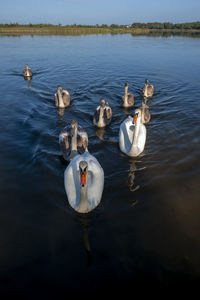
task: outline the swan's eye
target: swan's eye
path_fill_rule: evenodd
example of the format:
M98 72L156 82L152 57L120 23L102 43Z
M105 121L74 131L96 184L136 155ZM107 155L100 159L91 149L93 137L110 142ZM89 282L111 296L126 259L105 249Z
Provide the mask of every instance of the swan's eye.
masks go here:
M87 165L84 170L85 173L87 169Z

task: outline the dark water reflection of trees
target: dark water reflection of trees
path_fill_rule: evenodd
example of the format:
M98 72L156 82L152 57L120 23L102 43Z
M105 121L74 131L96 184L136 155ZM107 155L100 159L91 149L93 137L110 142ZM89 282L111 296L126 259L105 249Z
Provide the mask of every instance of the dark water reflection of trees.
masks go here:
M142 35L157 37L163 37L178 36L187 37L200 38L200 32L194 31L195 32L189 31L191 32L183 31L164 31L158 30L154 30ZM135 36L135 34L131 34L134 36Z

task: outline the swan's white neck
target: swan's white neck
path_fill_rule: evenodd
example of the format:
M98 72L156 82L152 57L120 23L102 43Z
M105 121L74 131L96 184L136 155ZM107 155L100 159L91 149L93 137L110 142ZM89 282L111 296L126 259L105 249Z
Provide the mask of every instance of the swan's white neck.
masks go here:
M57 92L58 96L59 106L60 108L64 108L65 107L64 104L61 91L59 89Z
M128 86L125 86L124 99L124 105L128 105Z
M73 150L77 151L77 131L78 131L76 126L73 130L72 143L71 151L72 150L73 152Z
M144 96L147 97L148 97L148 92L147 94L148 89L148 85L149 84L145 83L144 92Z
M78 211L83 212L89 211L88 210L88 204L89 206L87 191L87 173L86 176L86 182L84 186L81 185L80 190L80 201L78 207Z
M132 143L130 148L129 153L132 154L136 153L138 150L138 137L139 133L140 125L141 118L139 117L138 116L136 123L135 122L135 127L133 137Z
M102 107L100 107L99 120L98 124L100 125L98 126L104 127L105 123L104 125L104 108Z
M136 145L138 140L139 128L141 119L142 118L138 117L136 122L135 127L133 139L132 145Z

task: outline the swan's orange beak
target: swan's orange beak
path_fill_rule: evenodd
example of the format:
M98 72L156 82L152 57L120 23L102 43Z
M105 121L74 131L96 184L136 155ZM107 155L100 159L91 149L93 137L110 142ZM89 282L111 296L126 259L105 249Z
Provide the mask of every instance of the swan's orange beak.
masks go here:
M80 176L81 186L84 186L86 183L86 170L85 172L81 173L83 172L80 172Z
M136 114L133 119L133 123L135 124L137 120L138 117L137 114Z

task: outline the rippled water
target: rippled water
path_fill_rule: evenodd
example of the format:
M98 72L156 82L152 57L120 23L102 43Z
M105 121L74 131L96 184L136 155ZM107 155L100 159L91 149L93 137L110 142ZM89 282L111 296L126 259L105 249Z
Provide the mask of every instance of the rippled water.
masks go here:
M137 37L126 35L57 36L46 36L0 37L0 57L1 61L0 78L1 117L0 154L1 175L0 180L1 193L0 210L0 292L5 294L46 295L71 294L108 291L112 294L124 293L139 288L178 287L181 291L187 286L193 286L200 280L200 219L199 185L200 173L199 163L200 155L199 117L200 111L199 86L200 62L199 57L200 39L177 37ZM82 216L78 214L69 206L64 188L63 177L67 164L62 159L58 142L58 134L72 119L76 119L89 135L89 151L98 159L104 170L105 176L105 185L101 205L88 215ZM124 91L124 83L129 82L129 89L135 96L135 107L140 107L142 99L141 89L147 77L154 86L156 95L149 101L151 116L151 120L147 126L147 140L144 153L136 159L131 159L120 152L118 142L119 126L129 113L133 113L133 109L125 110L121 107L121 97ZM92 116L102 96L109 102L113 111L112 123L103 130L99 130L92 124ZM54 105L54 95L58 84L69 90L71 97L71 106L63 111L59 111ZM33 71L33 78L31 82L25 81L21 73L27 62Z

